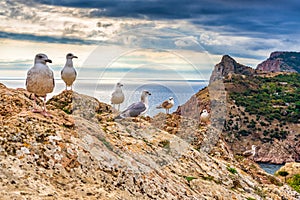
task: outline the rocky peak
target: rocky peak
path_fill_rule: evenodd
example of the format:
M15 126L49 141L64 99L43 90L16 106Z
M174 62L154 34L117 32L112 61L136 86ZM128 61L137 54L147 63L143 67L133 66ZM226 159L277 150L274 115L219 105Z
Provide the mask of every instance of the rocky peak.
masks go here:
M231 74L250 75L254 74L254 69L253 69L250 67L237 63L233 58L228 55L224 55L221 60L221 62L215 65L214 69L210 78L210 83L215 81L218 80L222 80L228 76L232 75Z
M269 58L261 63L257 65L257 70L260 70L270 72L300 72L300 52L289 52L277 51L271 53Z

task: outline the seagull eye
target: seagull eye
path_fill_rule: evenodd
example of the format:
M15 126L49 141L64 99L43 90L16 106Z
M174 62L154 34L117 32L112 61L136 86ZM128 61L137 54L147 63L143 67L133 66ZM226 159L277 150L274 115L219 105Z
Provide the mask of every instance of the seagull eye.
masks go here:
M44 57L40 55L37 57L41 59Z
M68 54L66 55L68 56L74 56L70 53Z

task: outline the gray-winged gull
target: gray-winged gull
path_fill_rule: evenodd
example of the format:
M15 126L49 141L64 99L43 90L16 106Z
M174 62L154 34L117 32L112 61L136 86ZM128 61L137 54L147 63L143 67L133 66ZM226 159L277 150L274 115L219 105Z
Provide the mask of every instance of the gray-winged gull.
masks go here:
M73 68L73 63L72 59L75 58L79 58L71 53L68 53L66 56L66 63L64 67L61 71L61 77L64 82L65 82L66 85L66 89L67 91L67 87L70 86L72 91L72 86L74 81L75 81L77 74L77 73L74 67Z
M203 123L207 123L209 121L210 115L206 109L203 109L203 110L200 116L200 123L205 122Z
M158 109L164 108L166 110L166 114L169 114L169 109L173 107L174 105L174 101L173 97L169 97L169 99L165 100L163 103L156 107Z
M44 116L51 116L47 113L46 106L46 96L47 94L52 92L55 86L54 79L53 71L46 65L47 62L51 63L53 62L49 59L48 59L47 55L40 53L35 56L34 65L33 67L28 70L27 74L26 85L26 89L30 92L34 93L34 105L33 112L41 112ZM36 106L36 97L43 97L43 109L42 111L38 111L38 110Z
M111 99L111 105L112 103L115 108L115 105L118 105L118 112L120 109L120 104L124 102L125 96L124 98L124 94L121 87L124 85L120 83L117 83L115 90L112 94Z
M117 119L129 117L137 117L137 116L145 114L147 111L149 106L148 105L148 96L152 94L148 91L144 90L142 93L141 97L141 101L131 104L128 108L123 111L122 111L120 115L115 118Z

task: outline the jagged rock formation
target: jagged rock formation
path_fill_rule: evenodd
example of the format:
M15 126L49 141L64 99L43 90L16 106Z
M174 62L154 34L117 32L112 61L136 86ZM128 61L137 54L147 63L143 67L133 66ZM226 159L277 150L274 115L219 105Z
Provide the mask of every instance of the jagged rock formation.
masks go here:
M300 77L294 73L269 73L268 75L257 73L245 66L238 63L228 56L223 56L221 62L217 64L211 78L211 82L209 86L201 90L177 110L175 114L181 114L182 110L187 112L187 116L196 116L205 108L210 111L214 110L223 109L222 115L218 119L224 118L224 124L218 127L223 130L219 137L223 137L232 151L236 154L240 154L244 151L250 148L252 144L259 146L258 153L254 159L258 162L269 162L277 164L300 160L300 141L298 140L300 127L298 104L299 85ZM211 90L212 86L217 84L220 86L223 84L223 90L220 88L219 94L224 93L225 97L222 104L211 104L217 100L211 94ZM218 78L222 79L217 82ZM216 118L211 120L217 120Z
M220 63L216 65L215 66L210 78L210 80L209 82L211 83L217 80L222 80L227 77L229 76L229 77L233 74L247 75L251 75L255 73L255 70L252 68L238 63L232 58L228 55L224 55L222 58Z
M296 72L300 73L300 52L284 52L276 51L278 52L273 52L271 53L269 58L261 63L257 65L257 70L265 71L270 72Z
M250 198L259 199L263 198L276 199L299 199L299 195L274 177L267 174L254 163L247 159L241 158L237 161L230 153L224 151L224 144L221 140L214 148L214 156L193 148L186 140L155 127L142 118L113 121L114 113L110 110L110 106L102 103L93 98L70 91L61 93L48 101L47 107L52 117L47 118L40 114L31 112L32 101L28 92L23 89L10 89L0 84L1 117L0 136L0 194L2 199L129 199L245 199Z

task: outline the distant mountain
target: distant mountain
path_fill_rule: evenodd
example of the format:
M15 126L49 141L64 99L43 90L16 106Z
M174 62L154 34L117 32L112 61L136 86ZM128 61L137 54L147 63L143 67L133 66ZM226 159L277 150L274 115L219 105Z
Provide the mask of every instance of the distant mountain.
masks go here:
M271 72L296 72L300 73L300 52L282 52L276 51L278 52L273 52L267 60L257 65L257 70L259 70Z
M222 80L228 76L230 76L233 74L247 75L251 75L254 74L255 70L252 68L238 63L232 58L228 55L224 55L221 60L221 62L215 65L214 69L210 78L210 83L215 81L216 80Z

